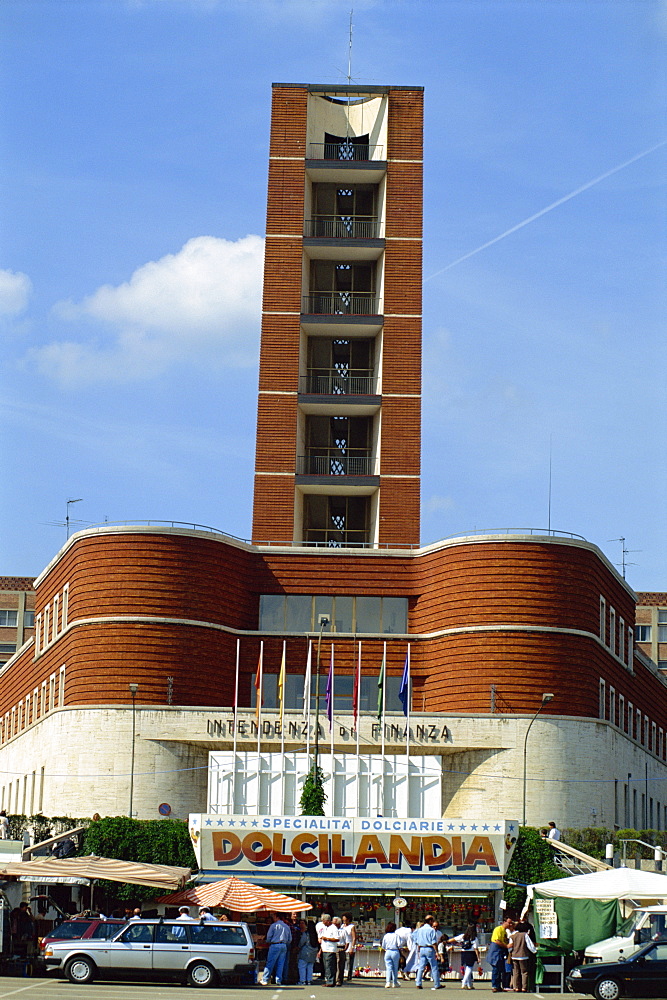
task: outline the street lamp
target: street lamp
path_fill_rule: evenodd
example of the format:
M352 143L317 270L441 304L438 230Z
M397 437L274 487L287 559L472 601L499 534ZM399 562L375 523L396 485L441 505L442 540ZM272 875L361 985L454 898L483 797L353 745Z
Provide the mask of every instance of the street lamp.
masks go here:
M132 699L132 731L131 754L130 789L129 798L129 815L132 819L133 811L134 772L135 760L135 743L136 721L136 696L139 684L135 683L130 683L129 688Z
M323 628L329 625L331 619L326 615L322 614L319 618L320 627L319 631L317 649L316 676L316 707L315 722L316 726L314 748L314 769L316 777L319 760L319 727L320 687L320 653Z
M531 728L537 717L546 704L554 699L554 693L543 693L541 703L531 720L528 726L525 734L523 756L523 801L522 824L524 827L526 824L526 798L527 776L527 749L528 737Z

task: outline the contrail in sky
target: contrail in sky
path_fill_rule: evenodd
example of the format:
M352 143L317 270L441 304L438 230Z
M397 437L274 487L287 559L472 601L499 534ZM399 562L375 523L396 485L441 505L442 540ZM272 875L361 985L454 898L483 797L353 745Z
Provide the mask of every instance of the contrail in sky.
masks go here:
M425 282L445 272L524 227L604 180L658 149L667 144L666 139L625 161L559 199L492 239L457 259L424 279Z

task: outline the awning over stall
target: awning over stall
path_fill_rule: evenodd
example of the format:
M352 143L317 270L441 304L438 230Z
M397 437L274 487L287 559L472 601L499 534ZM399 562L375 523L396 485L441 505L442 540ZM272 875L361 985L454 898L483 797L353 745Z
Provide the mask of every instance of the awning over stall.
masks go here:
M35 882L50 880L57 878L69 879L73 878L91 881L106 880L155 887L165 890L173 890L182 888L191 876L190 868L131 862L88 855L88 856L59 859L53 857L39 858L31 861L0 864L0 878L17 877L28 877Z

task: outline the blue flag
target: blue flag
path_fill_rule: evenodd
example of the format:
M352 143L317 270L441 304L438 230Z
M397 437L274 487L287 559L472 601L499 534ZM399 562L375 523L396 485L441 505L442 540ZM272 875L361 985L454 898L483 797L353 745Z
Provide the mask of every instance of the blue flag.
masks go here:
M330 666L327 680L326 693L326 708L328 720L331 727L333 720L334 705L333 702L334 668L334 659L333 646L332 644Z
M404 715L407 717L408 711L410 692L410 661L409 654L407 652L399 692L399 699L402 705Z

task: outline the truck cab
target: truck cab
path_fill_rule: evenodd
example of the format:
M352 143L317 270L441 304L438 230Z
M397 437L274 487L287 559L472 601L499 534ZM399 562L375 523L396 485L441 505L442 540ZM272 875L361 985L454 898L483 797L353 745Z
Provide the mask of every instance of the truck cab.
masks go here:
M619 930L618 934L590 945L585 949L584 958L585 963L600 962L616 962L627 958L643 945L654 940L667 940L667 905L660 904L635 909Z

